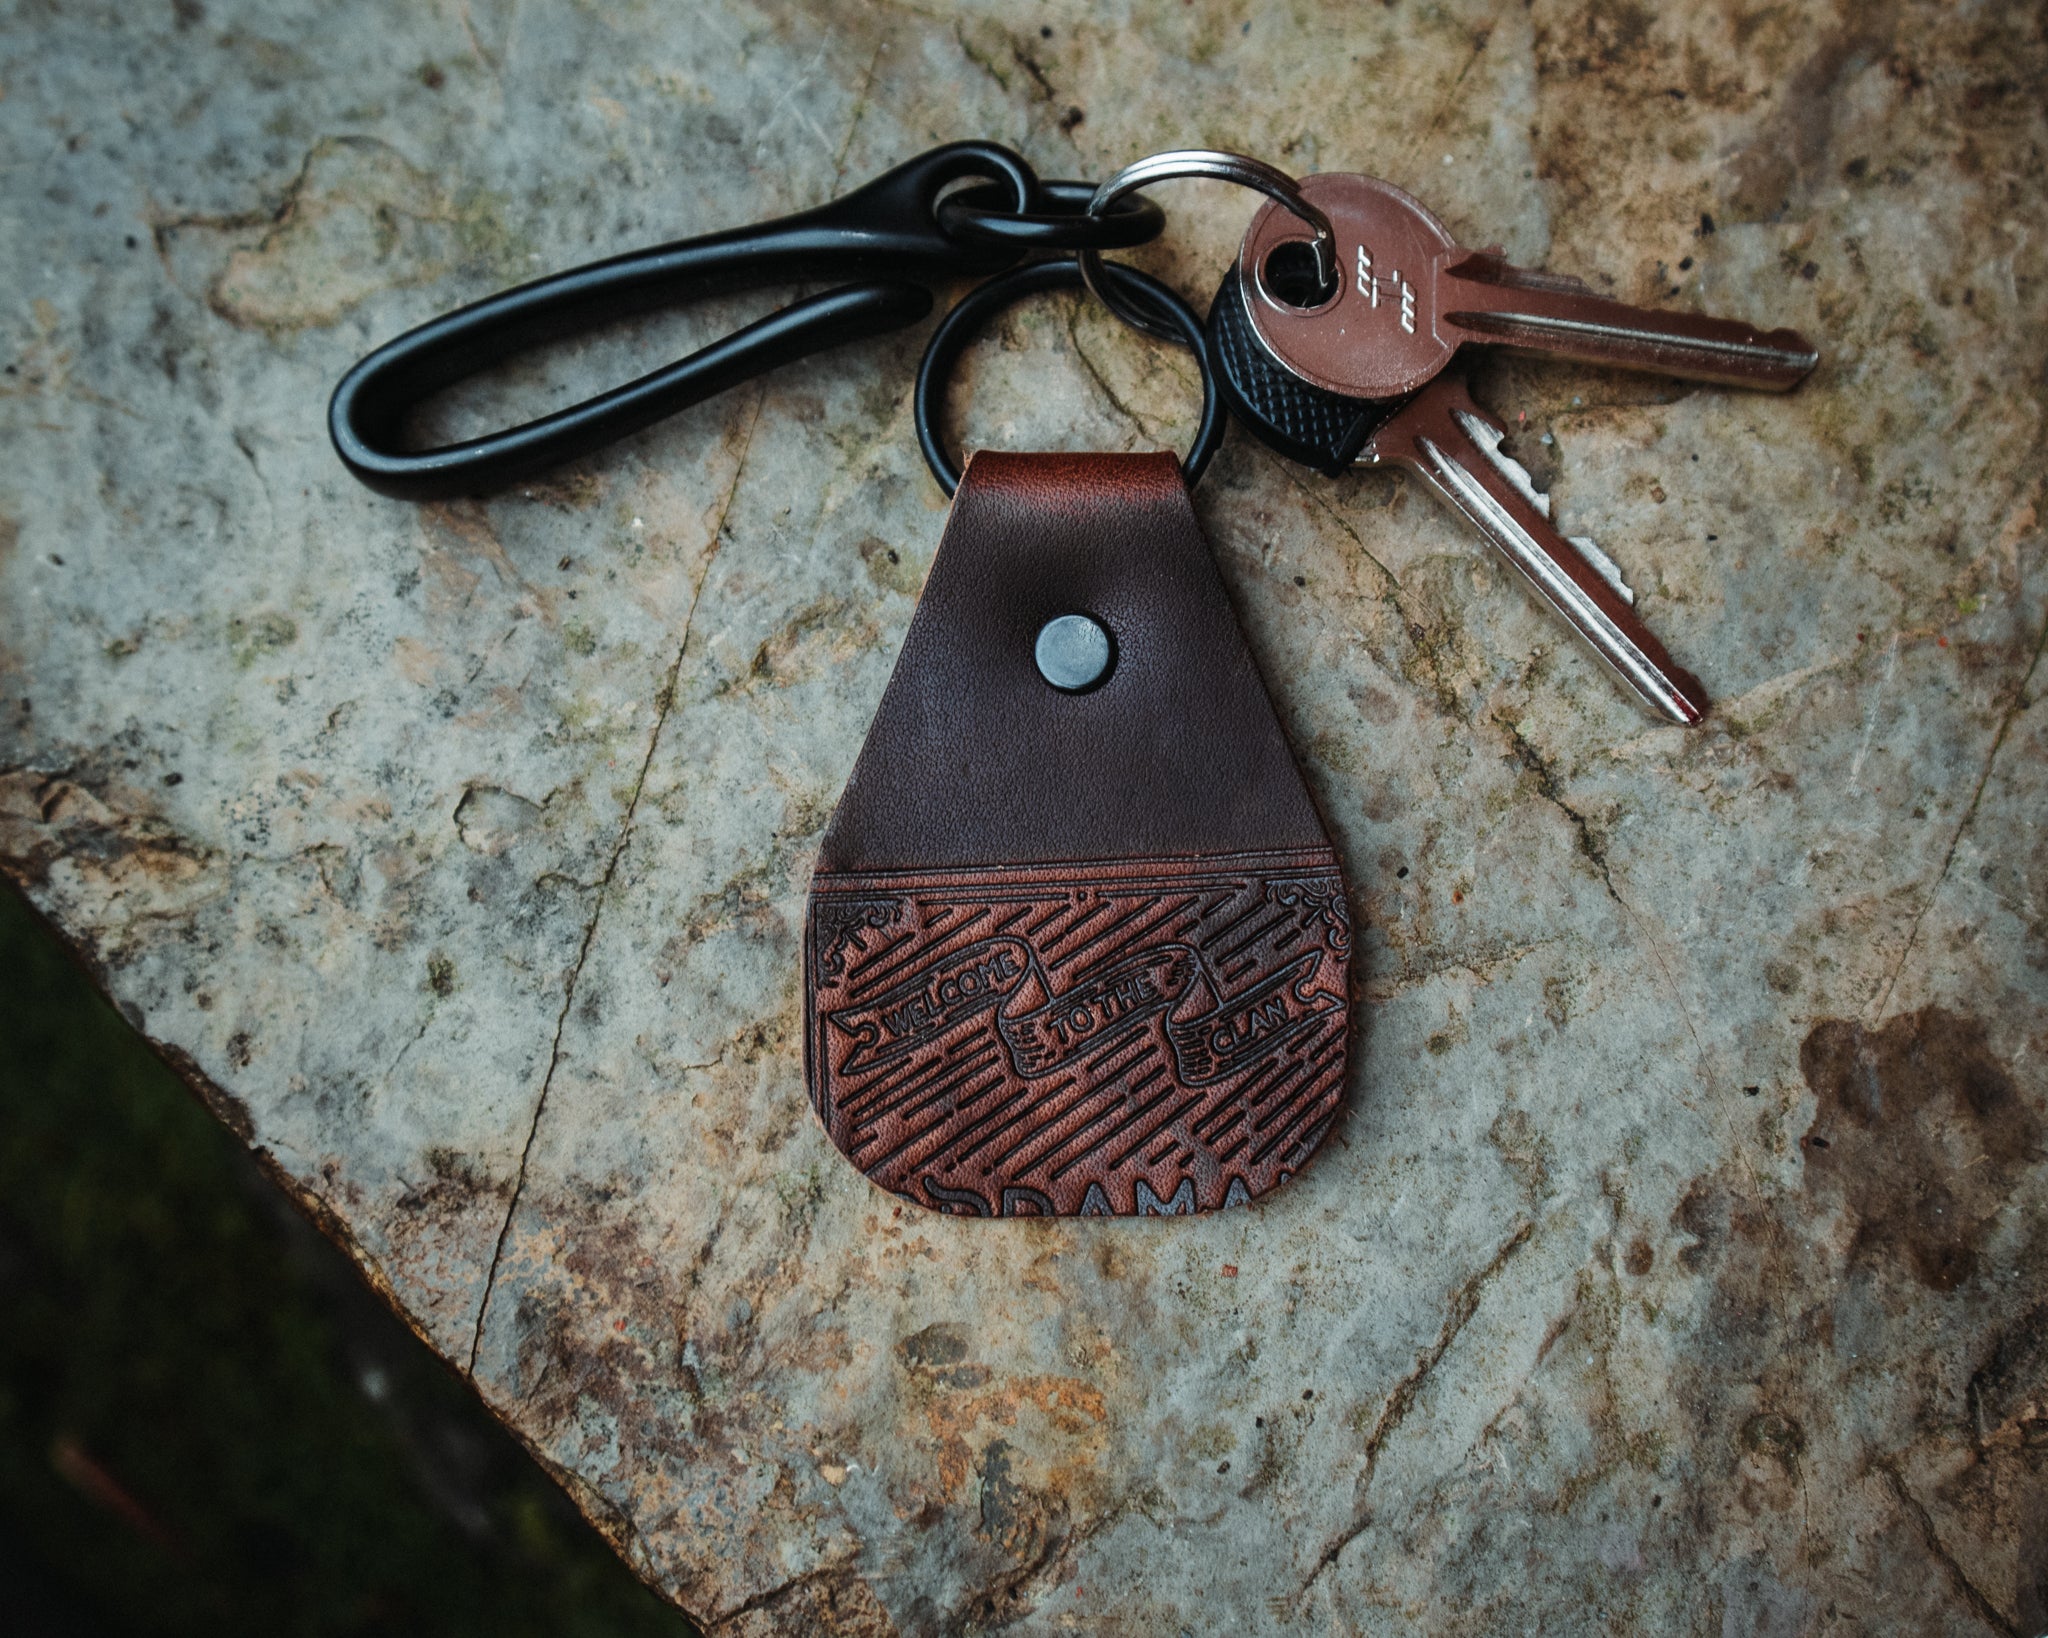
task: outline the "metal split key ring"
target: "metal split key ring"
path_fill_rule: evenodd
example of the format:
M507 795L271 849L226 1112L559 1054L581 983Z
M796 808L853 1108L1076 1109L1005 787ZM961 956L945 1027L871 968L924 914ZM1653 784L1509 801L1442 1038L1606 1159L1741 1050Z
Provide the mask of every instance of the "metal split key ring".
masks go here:
M982 285L955 306L932 335L917 374L913 418L919 443L932 474L949 498L961 482L961 470L944 445L938 426L951 374L960 356L992 316L1021 298L1046 291L1083 288L1084 274L1074 259L1028 264ZM1120 315L1128 309L1146 314L1142 329L1186 346L1195 356L1203 385L1203 414L1188 452L1181 463L1184 480L1192 488L1221 446L1227 426L1227 414L1210 366L1203 321L1186 302L1160 281L1135 269L1111 262L1100 267L1104 287L1117 291Z
M1103 217L1132 192L1168 180L1210 179L1227 181L1266 194L1310 227L1314 237L1307 243L1313 292L1334 293L1337 282L1334 228L1323 211L1306 199L1295 179L1275 167L1248 156L1220 150L1189 149L1164 152L1136 161L1107 180L1097 189L1088 207L1090 217ZM1138 303L1130 301L1114 282L1104 276L1107 268L1097 247L1082 247L1075 256L1085 285L1124 320L1145 333L1171 340L1176 333Z

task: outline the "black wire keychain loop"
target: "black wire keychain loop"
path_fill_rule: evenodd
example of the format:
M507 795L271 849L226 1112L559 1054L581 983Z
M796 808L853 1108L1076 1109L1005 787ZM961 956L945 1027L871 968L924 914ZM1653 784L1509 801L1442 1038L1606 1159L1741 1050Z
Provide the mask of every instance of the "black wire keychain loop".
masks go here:
M398 498L426 501L502 487L599 448L754 376L812 353L915 323L931 309L931 293L914 281L996 271L1016 261L1018 252L953 241L933 215L940 189L968 175L1004 183L1020 213L1037 203L1037 178L1018 154L996 144L973 142L935 148L833 202L789 217L621 255L508 290L417 327L361 359L341 381L330 402L329 431L342 461L367 486ZM871 278L799 301L677 362L568 408L483 437L414 452L399 447L404 418L425 397L515 355L593 326L719 293L763 284L848 275Z
M1084 244L1113 249L1152 238L1164 223L1158 208L1145 201L1090 219L1086 184L1040 182L1022 157L997 143L961 142L934 148L833 202L792 216L621 255L508 290L423 324L370 353L346 373L329 402L329 434L344 464L367 487L400 499L431 500L498 489L590 452L787 362L915 323L933 306L928 284L1002 271L1035 250ZM426 397L525 352L592 327L714 294L816 278L860 280L795 302L675 362L568 408L480 437L424 450L403 448L404 420ZM944 189L968 177L981 180L942 199ZM1005 214L1017 224L1008 230L992 225Z
M961 470L945 447L938 428L952 371L966 348L995 314L1024 297L1049 291L1086 288L1080 269L1072 259L1029 264L981 285L952 309L932 336L918 371L913 418L920 447L935 479L950 498L961 481ZM1203 410L1196 434L1181 464L1184 481L1193 488L1223 442L1228 420L1210 365L1203 319L1169 287L1142 272L1118 263L1104 263L1100 273L1125 301L1148 312L1170 338L1179 340L1194 354L1203 385Z

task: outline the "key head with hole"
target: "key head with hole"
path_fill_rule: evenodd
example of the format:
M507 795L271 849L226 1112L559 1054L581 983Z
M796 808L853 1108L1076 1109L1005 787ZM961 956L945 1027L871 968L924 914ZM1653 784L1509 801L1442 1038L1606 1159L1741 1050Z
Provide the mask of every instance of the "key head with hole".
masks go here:
M1498 249L1460 248L1437 218L1410 195L1384 181L1354 173L1306 177L1300 191L1330 218L1341 276L1333 289L1317 289L1304 224L1291 213L1268 206L1252 223L1236 264L1252 329L1277 363L1319 390L1381 402L1417 391L1440 373L1461 344L1472 343L1762 390L1789 391L1816 367L1820 354L1792 329L1761 330L1744 321L1667 308L1638 306L1596 294L1577 278L1510 265Z
M1463 254L1443 224L1414 197L1390 183L1360 174L1332 173L1304 177L1301 192L1327 215L1335 232L1339 276L1335 292L1316 291L1307 253L1310 232L1298 217L1270 202L1253 218L1236 266L1252 328L1278 361L1314 387L1349 398L1383 400L1401 397L1421 387L1446 367L1461 337L1440 334L1436 299L1437 269L1444 258Z

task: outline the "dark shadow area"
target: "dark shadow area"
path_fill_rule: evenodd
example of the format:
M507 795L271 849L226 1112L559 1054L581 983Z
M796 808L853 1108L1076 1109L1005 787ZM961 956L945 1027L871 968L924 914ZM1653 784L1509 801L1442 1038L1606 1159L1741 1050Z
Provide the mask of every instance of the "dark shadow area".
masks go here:
M10 889L0 886L0 1629L14 1638L100 1634L546 1634L687 1637L689 1624L643 1586L461 1382L411 1334L100 997Z

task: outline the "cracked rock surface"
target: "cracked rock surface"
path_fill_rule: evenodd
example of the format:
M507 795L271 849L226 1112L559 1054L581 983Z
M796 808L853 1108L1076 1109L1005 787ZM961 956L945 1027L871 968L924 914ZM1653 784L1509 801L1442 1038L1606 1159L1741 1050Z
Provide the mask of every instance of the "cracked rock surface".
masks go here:
M1907 4L1645 7L1622 0L1235 9L1215 4L539 6L179 2L16 9L0 38L7 232L0 236L0 862L124 1010L656 1584L714 1633L2008 1633L2048 1629L2048 573L2040 515L2048 373L2048 49L2037 10ZM783 371L510 495L417 508L358 489L326 446L324 395L368 345L503 284L614 251L813 204L942 138L1012 142L1046 175L1100 177L1145 151L1201 144L1387 177L1432 202L1458 235L1622 295L1802 328L1825 362L1786 399L1529 362L1488 361L1475 381L1566 526L1619 560L1650 623L1718 701L1699 730L1652 726L1478 541L1396 475L1324 480L1233 437L1196 504L1350 876L1358 1028L1345 1115L1319 1158L1262 1206L1196 1220L980 1224L899 1208L838 1159L804 1102L798 939L809 861L891 666L944 515L909 430L919 332ZM1192 367L1075 301L1016 310L977 353L959 392L968 446L1161 448L1191 428ZM435 412L449 434L620 380L773 304L731 297L514 367ZM1134 258L1205 301L1252 207L1231 189L1176 186L1169 241Z

